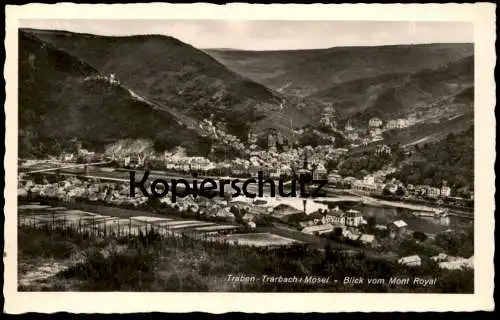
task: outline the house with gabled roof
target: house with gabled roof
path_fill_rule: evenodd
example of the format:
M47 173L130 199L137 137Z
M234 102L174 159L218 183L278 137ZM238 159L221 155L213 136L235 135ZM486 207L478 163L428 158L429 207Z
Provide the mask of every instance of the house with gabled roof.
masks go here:
M401 237L406 235L408 230L408 226L406 222L403 220L396 220L398 221L394 221L387 226L391 238Z

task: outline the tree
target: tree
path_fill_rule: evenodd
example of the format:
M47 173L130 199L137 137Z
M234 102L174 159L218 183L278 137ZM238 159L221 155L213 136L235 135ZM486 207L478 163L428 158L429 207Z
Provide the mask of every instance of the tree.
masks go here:
M423 183L426 185L433 185L433 179L431 178L427 178L425 179L424 179Z
M374 216L369 216L367 219L367 226L369 230L374 230L376 223L377 225L376 217Z
M327 163L326 168L329 172L333 170L337 169L338 164L338 160L336 159L329 159Z
M333 234L336 239L341 239L342 235L343 235L343 231L342 228L335 228Z
M415 231L413 234L413 237L414 239L422 242L426 240L427 239L427 235L424 233L419 231Z
M230 119L228 119L226 128L228 133L233 135L237 137L242 141L246 141L248 138L248 134L251 128L249 121L249 116L247 112L241 111L233 111L230 115Z
M395 194L397 196L404 196L405 194L405 190L400 186L399 186L396 191Z
M324 246L325 259L326 261L330 261L331 260L332 252L330 244L327 242Z
M382 192L383 195L387 196L392 195L388 188L386 187L385 187Z

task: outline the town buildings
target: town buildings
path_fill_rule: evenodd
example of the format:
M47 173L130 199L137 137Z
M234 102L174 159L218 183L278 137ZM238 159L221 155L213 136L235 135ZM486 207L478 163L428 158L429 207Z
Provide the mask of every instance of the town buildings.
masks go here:
M387 121L386 125L386 129L390 130L391 129L400 129L407 128L409 125L409 121L406 119L398 118L400 119L394 119Z
M353 128L352 124L350 120L348 120L345 126L344 131L345 133L349 133L354 131L354 126Z
M408 230L408 226L406 222L402 220L398 220L391 223L387 226L388 231L391 238L402 237L403 237L407 234Z
M370 175L368 175L363 178L363 180L357 180L352 184L352 188L358 191L370 193L374 193L380 191L380 189L381 185L375 182L375 178Z
M376 128L380 128L382 126L383 122L378 118L374 117L369 120L369 127L373 129Z
M320 123L323 127L327 127L335 130L337 128L336 113L334 108L332 107L326 107L321 114Z
M409 126L408 120L404 119L397 119L396 122L396 127L400 129L405 128Z
M380 156L386 156L391 155L391 151L392 152L390 147L384 144L382 145L378 145L375 151L375 155Z
M349 227L357 227L361 226L364 221L362 214L356 210L349 210L345 212L341 210L338 207L332 210L331 210L322 218L321 222L324 224L341 225Z
M386 129L392 130L390 129L396 129L397 127L397 121L395 120L390 120L386 122Z
M471 258L456 257L448 255L444 253L441 253L436 256L430 257L434 262L438 263L439 268L444 269L452 270L469 269L474 269L474 256L469 257Z
M451 195L451 188L449 186L445 185L444 184L441 188L440 193L441 197L450 197Z
M426 196L430 198L438 198L440 195L440 189L436 187L429 187L426 192Z
M318 165L314 171L313 172L313 179L316 180L322 180L327 179L327 171L323 164L318 164Z
M352 210L348 210L345 215L346 218L345 223L346 226L355 227L360 227L364 220L363 217L359 211L350 209Z

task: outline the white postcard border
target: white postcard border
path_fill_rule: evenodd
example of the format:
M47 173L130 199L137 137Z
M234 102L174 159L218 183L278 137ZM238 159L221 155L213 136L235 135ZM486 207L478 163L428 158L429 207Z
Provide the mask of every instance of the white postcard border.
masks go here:
M486 3L474 4L368 4L261 5L237 3L226 5L217 5L200 3L187 5L163 4L154 3L150 4L76 5L67 2L54 5L34 4L6 7L6 61L4 74L6 81L6 100L5 104L6 124L5 148L5 224L4 279L5 313L39 312L48 313L63 311L78 313L122 313L155 311L170 312L188 312L201 311L213 313L236 311L255 313L268 312L324 312L347 311L461 311L492 310L494 306L493 296L494 210L495 175L494 171L495 151L495 120L494 115L495 95L494 69L496 60L495 49L495 5ZM475 52L475 201L475 294L409 294L307 293L132 293L120 292L98 293L62 292L17 292L17 218L16 201L17 169L17 40L18 19L45 19L207 19L314 20L439 21L469 21L474 24Z

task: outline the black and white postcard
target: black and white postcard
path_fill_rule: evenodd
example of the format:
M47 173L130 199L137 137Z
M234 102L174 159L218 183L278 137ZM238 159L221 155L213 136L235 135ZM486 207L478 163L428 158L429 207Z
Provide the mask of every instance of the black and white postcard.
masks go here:
M44 311L107 312L160 311L425 311L490 310L493 306L494 144L494 5L248 5L88 5L56 4L7 7L7 20L5 202L5 291L7 312Z

